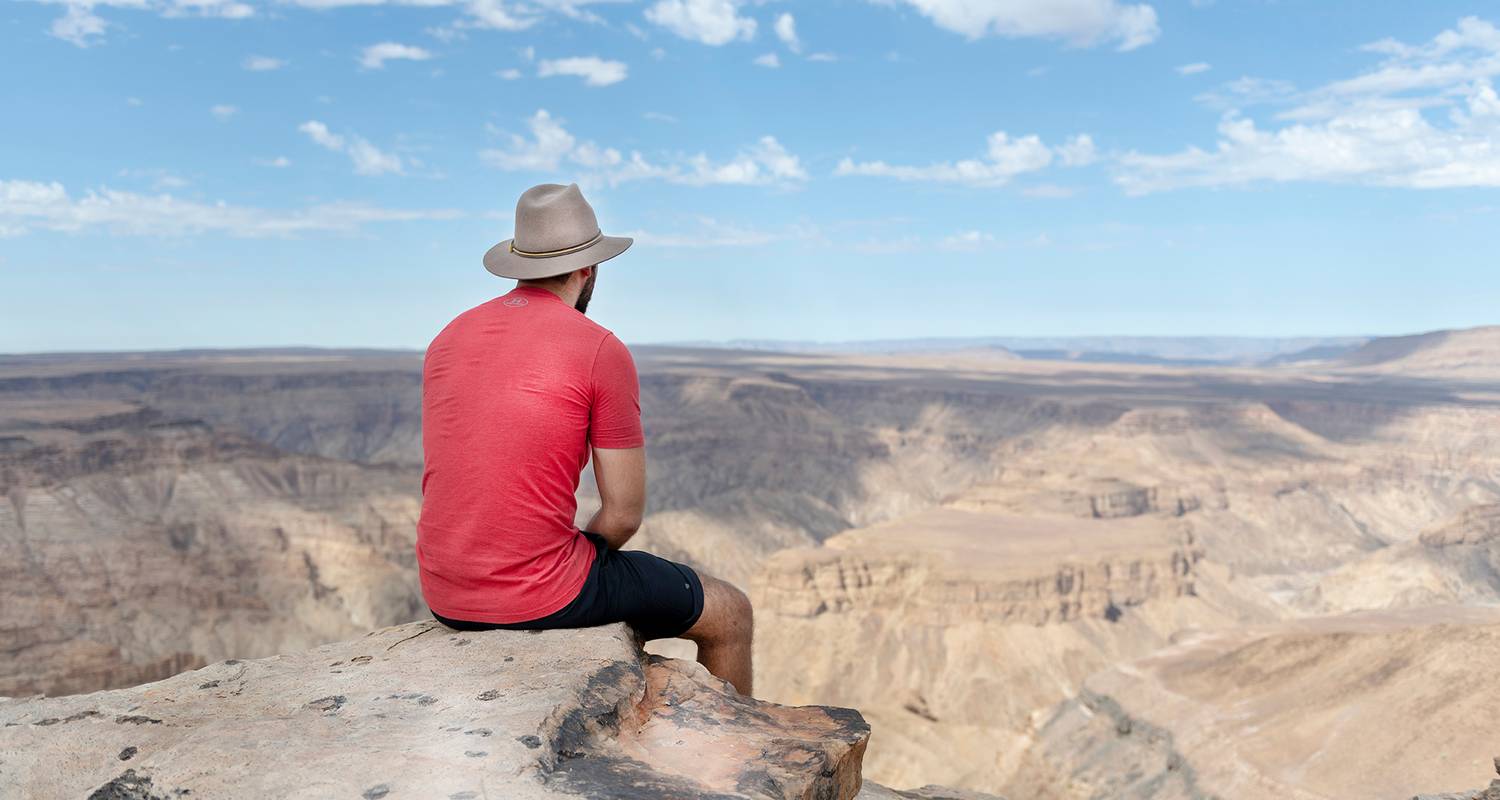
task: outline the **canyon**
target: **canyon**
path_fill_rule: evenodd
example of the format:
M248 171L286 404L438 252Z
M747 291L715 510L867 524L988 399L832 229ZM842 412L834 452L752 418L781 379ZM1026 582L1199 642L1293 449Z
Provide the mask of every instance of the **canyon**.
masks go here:
M636 347L649 456L648 518L631 545L691 564L746 587L757 606L757 694L771 703L855 707L872 726L863 774L887 786L939 785L1034 798L1358 797L1465 791L1486 782L1500 733L1491 666L1500 654L1500 327L1368 341L1311 357L1225 365L1048 361L970 351L787 353L691 347ZM420 498L420 353L285 350L0 356L0 695L58 695L131 686L219 662L302 650L423 617L411 550ZM584 476L579 518L597 502ZM652 651L687 656L691 649L669 642Z

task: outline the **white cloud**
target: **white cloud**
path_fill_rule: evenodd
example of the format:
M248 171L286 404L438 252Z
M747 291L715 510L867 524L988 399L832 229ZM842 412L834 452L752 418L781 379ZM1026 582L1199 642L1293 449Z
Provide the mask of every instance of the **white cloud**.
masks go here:
M239 109L236 106L224 104L214 105L209 112L215 117L221 121L226 121L238 113Z
M1241 79L1199 99L1226 108L1218 126L1218 142L1210 149L1191 147L1169 154L1128 153L1120 157L1115 181L1129 193L1137 194L1186 187L1238 186L1261 182L1315 181L1415 188L1500 187L1500 102L1492 81L1500 72L1500 28L1471 16L1425 43L1410 45L1389 39L1367 45L1363 50L1385 57L1374 69L1303 92L1283 82ZM1245 111L1256 104L1282 108L1259 121Z
M1055 148L1056 153L1064 166L1086 166L1093 163L1097 160L1097 152L1091 136L1084 134L1079 134L1069 139L1062 145Z
M821 62L833 62L838 60L835 54L824 52L818 52L807 55L808 61Z
M361 66L367 69L380 69L384 67L386 61L393 60L408 60L423 61L431 58L431 53L420 47L391 42L383 42L364 48L359 59Z
M344 146L344 139L340 136L333 134L324 123L313 120L299 125L298 130L309 136L315 143L330 150L341 151Z
M1073 196L1077 193L1074 188L1052 184L1038 184L1022 188L1022 194L1029 197L1044 199L1065 199Z
M285 168L290 166L292 162L286 156L278 156L270 159L256 159L255 163L261 166L277 168Z
M599 16L587 10L588 6L620 0L281 0L286 4L320 10L356 7L394 6L455 9L463 16L449 24L428 28L429 33L445 41L461 36L470 28L515 31L528 30L551 13L587 23L603 23ZM238 19L255 16L257 4L240 0L35 0L44 3L62 6L66 11L51 24L51 34L81 47L97 42L111 25L96 12L104 8L153 13L165 17L199 16Z
M757 26L755 20L739 15L739 0L658 0L644 12L646 19L684 38L715 46L722 45L741 39L747 40L753 38Z
M255 10L251 5L235 0L171 0L164 16L183 16L191 13L199 16L229 19L242 19L254 16ZM118 0L118 4L124 6L136 6L143 0Z
M513 68L508 68L495 72L496 76L506 80L517 80L521 78L523 74L519 69Z
M401 221L448 219L460 216L456 210L392 210L360 204L325 204L294 210L276 210L183 200L168 194L148 195L102 188L88 190L80 196L72 196L61 183L0 179L0 229L15 237L35 230L74 234L109 233L119 235L164 236L170 237L217 234L251 238L288 236L311 232L353 232L367 224Z
M373 176L389 173L402 173L405 167L399 156L382 151L366 140L356 135L348 137L332 133L324 123L313 119L298 126L298 130L308 136L314 143L331 151L344 153L349 156L354 166L356 174Z
M1003 131L997 131L988 137L986 154L983 158L934 163L922 166L893 165L883 161L857 162L845 157L836 167L834 175L885 177L900 180L958 183L976 186L998 186L1006 184L1017 175L1039 171L1051 165L1055 157L1065 166L1082 166L1096 159L1093 141L1088 135L1074 136L1062 145L1053 148L1046 146L1036 134L1013 138Z
M397 156L380 150L362 138L354 137L351 141L347 152L353 162L357 175L379 175L387 173L401 173L403 169L402 160Z
M995 237L991 234L975 230L970 230L944 237L937 245L942 249L956 251L976 251L995 242Z
M470 26L488 29L508 31L520 31L531 27L540 19L525 10L517 10L501 0L469 0L464 7L471 20Z
M625 80L628 72L627 64L619 61L606 60L593 56L544 60L538 63L538 77L567 76L574 76L583 78L586 85L597 87L608 86Z
M1156 12L1151 5L1122 3L1117 0L870 0L879 5L906 4L942 28L975 39L991 35L1005 37L1035 37L1060 39L1076 46L1091 46L1106 42L1115 42L1118 50L1128 51L1150 43L1160 35Z
M538 110L527 122L531 137L508 133L508 146L483 150L479 155L485 163L503 170L554 172L565 167L581 171L587 181L613 185L636 180L657 180L686 185L791 185L806 181L807 173L796 156L790 153L772 136L765 136L727 161L715 161L704 154L678 155L652 160L636 150L627 155L616 149L577 139L545 110Z
M63 14L54 20L49 28L51 35L80 47L88 47L101 39L111 24L95 12L103 8L154 12L163 17L195 16L240 19L255 15L254 7L238 0L38 0L45 3L64 6Z
M801 43L796 30L795 20L792 14L784 12L777 17L774 26L774 30L778 38L787 48L796 53L801 51Z
M250 71L270 71L277 70L285 66L286 62L281 59L264 56L254 55L246 58L242 63L243 68Z
M96 39L103 37L107 24L104 19L93 13L92 8L84 5L69 4L64 14L53 21L50 30L51 35L80 47L87 47L94 43Z
M1174 69L1179 74L1185 76L1203 73L1211 70L1211 65L1205 62L1193 62L1195 63L1183 64Z
M777 54L773 52L764 54L755 58L752 62L759 66L770 68L779 68L781 65L780 60Z

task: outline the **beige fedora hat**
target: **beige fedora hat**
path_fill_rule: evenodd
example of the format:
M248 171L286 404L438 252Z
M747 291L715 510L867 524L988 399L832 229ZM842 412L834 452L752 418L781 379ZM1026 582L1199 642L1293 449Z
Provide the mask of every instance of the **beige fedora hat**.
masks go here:
M604 236L592 208L584 198L577 183L567 185L543 184L532 187L522 194L516 206L514 238L503 241L490 248L483 258L484 268L497 276L516 279L536 279L558 275L605 261L625 251L633 242L633 238Z

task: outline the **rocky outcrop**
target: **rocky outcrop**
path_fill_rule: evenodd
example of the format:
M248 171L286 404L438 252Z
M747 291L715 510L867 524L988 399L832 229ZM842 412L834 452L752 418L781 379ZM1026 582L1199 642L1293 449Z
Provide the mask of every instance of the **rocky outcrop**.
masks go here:
M1441 548L1465 545L1481 545L1500 541L1500 503L1474 505L1454 517L1422 532L1419 538L1423 545L1430 548Z
M1410 797L1418 789L1472 787L1488 769L1491 748L1500 738L1500 725L1489 711L1500 699L1500 692L1487 665L1500 661L1500 609L1449 607L1348 615L1283 622L1201 634L1137 660L1093 674L1074 698L1059 704L1041 724L1017 774L1005 788L1013 795L1051 800L1138 799L1323 800L1334 798Z
M858 712L841 708L777 706L740 696L695 663L644 656L629 629L623 625L540 633L501 631L459 632L425 621L380 630L360 639L255 661L229 660L140 687L58 698L0 699L0 796L33 798L324 797L402 798L578 797L853 798L861 789L861 762L870 730Z

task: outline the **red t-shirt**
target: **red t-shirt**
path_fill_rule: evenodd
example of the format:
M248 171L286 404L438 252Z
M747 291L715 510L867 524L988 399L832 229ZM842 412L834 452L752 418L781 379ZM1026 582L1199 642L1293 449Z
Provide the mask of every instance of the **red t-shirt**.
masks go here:
M422 400L424 467L417 548L421 587L429 608L446 618L506 624L534 619L556 612L576 597L592 564L595 548L575 527L575 492L592 447L631 448L644 445L636 370L628 349L611 333L546 289L524 286L460 314L429 344L424 361Z

